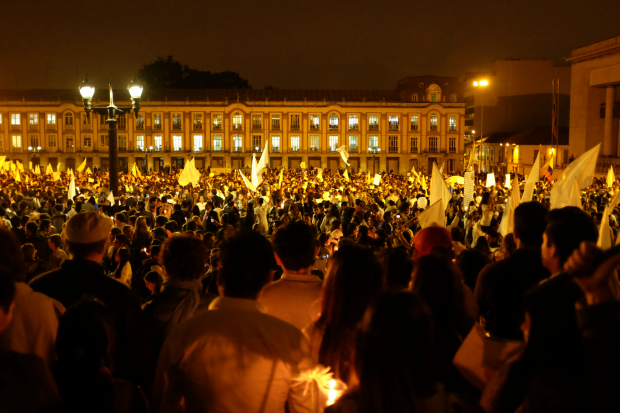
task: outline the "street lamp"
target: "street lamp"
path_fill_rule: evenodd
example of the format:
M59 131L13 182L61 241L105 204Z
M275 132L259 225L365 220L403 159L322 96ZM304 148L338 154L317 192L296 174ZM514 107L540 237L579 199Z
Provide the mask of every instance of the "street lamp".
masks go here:
M145 154L145 170L148 175L149 170L148 165L148 154L153 152L153 146L149 146L148 148L144 150Z
M27 161L29 170L30 168L30 157L29 155L31 151L33 154L33 158L36 157L37 153L39 153L41 150L41 146L34 147L30 146L28 148L28 154Z
M368 150L373 156L372 160L373 166L373 175L377 174L376 173L375 169L376 167L375 160L375 156L378 154L380 154L381 148L377 147L372 147Z
M91 111L99 115L108 117L107 121L109 126L109 164L110 190L113 192L114 196L118 196L118 144L117 140L116 115L119 114L127 113L133 110L136 118L138 117L138 113L140 108L139 104L143 88L141 84L135 77L127 87L132 103L132 107L117 107L113 102L113 97L112 84L109 83L110 102L108 106L91 107L91 102L96 88L85 78L84 82L80 85L79 90L83 100L87 118L89 118Z
M488 81L485 79L481 79L483 80L473 82L473 86L477 88L480 88L481 102L481 124L480 133L481 143L479 147L479 170L480 168L479 174L481 171L481 150L483 134L483 106L484 108L483 101L483 88L487 86L488 86Z

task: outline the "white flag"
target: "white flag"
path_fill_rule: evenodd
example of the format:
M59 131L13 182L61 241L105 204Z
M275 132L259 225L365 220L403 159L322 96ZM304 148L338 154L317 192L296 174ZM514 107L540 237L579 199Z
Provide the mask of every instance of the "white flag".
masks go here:
M336 148L336 151L339 152L342 158L347 166L350 166L348 162L349 155L346 149L346 146L344 145L339 148Z
M250 178L252 183L255 188L259 186L260 182L259 183L258 172L258 165L257 163L255 154L253 154L252 157L252 161L251 176Z
M488 188L494 185L495 185L495 178L494 173L488 173L487 176L486 187Z
M611 229L609 223L609 209L605 208L601 222L599 230L599 234L597 242L597 247L602 248L600 249L606 250L612 247L611 234Z
M607 177L607 184L608 188L612 188L615 181L615 176L613 170L613 166L610 166Z
M110 190L109 194L107 198L107 199L110 203L111 206L115 205L115 201L114 196L112 191Z
M551 205L551 209L560 208L564 205L574 204L574 193L572 199L566 199L574 192L574 185L576 184L577 188L581 190L591 185L594 176L596 164L601 144L599 144L573 161L563 173L561 177L552 188L550 196ZM581 202L579 206L581 209Z
M425 228L433 224L445 228L445 209L442 198L440 199L432 205L425 211L418 215L418 221L421 227L421 228Z
M430 190L430 201L431 205L435 204L439 199L443 200L443 205L447 207L452 196L444 181L442 176L438 168L436 163L433 163L432 170Z
M536 184L540 179L540 150L535 161L529 175L528 175L526 179L526 183L524 187L524 191L522 196L521 203L530 202L532 199L534 189Z
M76 178L72 177L68 190L68 199L73 200L76 195L75 179Z

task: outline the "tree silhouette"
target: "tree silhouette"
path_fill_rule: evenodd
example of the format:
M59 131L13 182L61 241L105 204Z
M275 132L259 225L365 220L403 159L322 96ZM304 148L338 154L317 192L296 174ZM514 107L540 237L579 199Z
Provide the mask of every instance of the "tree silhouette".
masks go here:
M173 59L172 55L165 58L159 56L154 62L146 64L138 71L138 76L143 83L150 89L250 89L251 87L248 80L242 78L237 72L227 71L213 73L209 71L203 71L189 68L187 65L183 65L178 61Z

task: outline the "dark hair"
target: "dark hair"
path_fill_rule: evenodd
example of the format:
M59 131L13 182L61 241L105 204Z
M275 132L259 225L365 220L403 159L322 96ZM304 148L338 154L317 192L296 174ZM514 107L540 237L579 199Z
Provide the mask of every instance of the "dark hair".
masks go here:
M434 380L432 370L433 338L434 334L432 316L429 309L420 296L409 292L387 292L379 296L368 309L357 332L356 345L355 366L359 381L358 399L361 412L385 413L418 411L421 399L429 397L433 391Z
M114 242L124 243L122 244L127 245L128 243L128 239L126 235L122 234L118 234L115 238Z
M49 239L56 247L60 247L62 244L62 239L60 235L58 234L54 234L50 236Z
M32 234L37 234L38 230L38 226L37 226L36 222L28 222L26 225L26 230Z
M273 251L271 245L264 236L257 232L244 229L229 237L222 245L219 262L222 268L218 271L218 285L222 285L225 296L236 298L254 298L269 281L271 275L273 260Z
M155 219L155 223L160 227L162 227L168 222L168 218L163 215L158 215Z
M563 265L583 241L590 241L596 243L598 239L598 230L593 220L587 213L576 207L566 207L557 212L550 214L550 222L545 232L547 237L547 246L554 245L559 255L560 264Z
M123 223L127 223L127 218L125 214L126 213L121 212L117 212L115 215L115 219L116 219L122 222Z
M331 258L331 266L324 284L321 307L321 314L315 325L319 328L324 329L324 334L319 350L319 363L331 367L336 377L343 381L348 382L354 362L354 333L357 326L368 306L381 290L381 268L375 256L365 248L354 244L341 243L340 249Z
M151 256L155 255L159 255L159 254L161 250L161 245L154 244L156 245L151 245L150 250L150 252Z
M208 261L208 253L206 248L200 240L194 237L183 234L178 234L169 238L162 244L159 256L159 261L168 276L182 280L191 280L198 279L204 275L206 271L206 265Z
M122 272L125 266L130 260L131 256L129 250L126 248L120 248L120 249L116 251L119 256L120 260L116 269L112 275L114 278L119 279L121 278Z
M479 273L489 262L488 258L484 254L477 250L463 250L456 258L456 264L463 276L465 284L470 287L471 290L474 291Z
M313 264L315 259L315 246L312 229L301 221L297 221L285 226L277 231L272 240L273 249L280 259L283 265L287 270L296 271L307 268Z
M163 281L161 274L156 271L150 271L144 276L144 280L151 283L155 284L155 291L152 293L156 293L160 292Z
M12 231L4 227L0 227L0 272L11 275L16 282L24 282L26 279L26 268L23 259L23 254L20 246L20 242L16 234Z
M528 202L520 204L515 210L514 215L514 232L518 234L518 238L524 246L539 248L542 244L542 240L543 234L547 225L546 218L549 211L541 203L535 202Z
M51 220L47 219L44 219L40 221L39 230L41 230L41 231L45 229L50 225L51 225Z
M108 240L107 238L91 243L75 243L65 240L65 243L67 251L72 257L73 260L80 260L85 259L89 256L95 253L102 253Z
M400 248L389 248L381 252L379 256L379 261L382 267L383 283L385 289L397 291L407 289L410 283L414 266L413 262L409 254Z

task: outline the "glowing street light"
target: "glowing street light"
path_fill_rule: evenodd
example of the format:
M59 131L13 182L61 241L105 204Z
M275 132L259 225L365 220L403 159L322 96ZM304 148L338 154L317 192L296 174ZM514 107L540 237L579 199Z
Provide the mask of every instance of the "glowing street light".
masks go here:
M483 80L475 81L473 82L473 86L477 88L480 87L481 96L481 125L480 132L481 144L479 147L479 172L481 172L481 152L483 133L483 96L482 89L481 87L485 87L489 84L487 80L485 79L481 79Z

